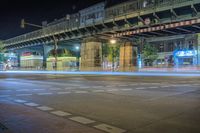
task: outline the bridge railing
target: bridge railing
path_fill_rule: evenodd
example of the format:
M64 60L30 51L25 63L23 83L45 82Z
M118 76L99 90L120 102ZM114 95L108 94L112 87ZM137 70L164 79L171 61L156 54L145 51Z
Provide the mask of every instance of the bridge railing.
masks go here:
M139 0L139 2L137 1L133 1L125 2L116 6L115 6L105 9L105 20L112 19L116 17L121 16L126 14L130 14L134 12L139 12L143 10L152 9L154 8L167 6L180 4L186 2L191 1L195 1L193 0ZM79 17L79 13L71 15L71 16L70 20L66 20L56 24L50 25L42 29L38 30L22 35L4 41L4 46L12 45L14 43L21 43L21 42L39 38L45 36L46 34L46 36L58 33L65 30L69 30L80 26Z

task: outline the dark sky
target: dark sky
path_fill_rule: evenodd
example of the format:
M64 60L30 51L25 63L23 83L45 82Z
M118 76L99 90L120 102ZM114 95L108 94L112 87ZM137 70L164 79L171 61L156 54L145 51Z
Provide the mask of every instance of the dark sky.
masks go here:
M21 29L20 26L20 20L23 18L29 22L39 24L41 24L42 21L46 21L50 22L57 18L58 19L65 16L67 14L69 14L73 12L77 12L79 10L99 2L103 1L105 0L1 0L0 7L0 40L2 40L10 38L37 29L31 28L33 27L28 27L25 29Z

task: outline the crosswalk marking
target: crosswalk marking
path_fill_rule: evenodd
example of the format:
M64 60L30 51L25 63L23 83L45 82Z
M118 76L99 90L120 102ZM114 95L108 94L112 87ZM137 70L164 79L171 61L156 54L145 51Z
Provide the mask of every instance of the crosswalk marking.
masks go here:
M25 103L27 101L18 99L13 101L20 103Z
M59 92L56 94L70 94L72 92Z
M46 106L39 106L41 107L36 107L39 109L43 111L48 111L53 110L53 108Z
M39 104L33 103L24 103L25 105L33 107L39 106Z
M54 93L38 93L38 95L52 95Z
M15 96L31 96L33 94L18 94Z
M126 89L121 89L119 90L126 91L131 91L133 89L128 88Z
M61 111L54 111L50 113L54 114L58 116L63 116L61 117L72 115L70 113Z
M75 91L75 93L88 93L88 91Z
M93 120L91 120L87 118L79 116L75 116L77 117L68 118L71 120L84 124L90 124L96 122Z
M140 90L141 89L146 89L143 87L139 87L134 89Z
M105 90L92 90L92 92L105 92Z
M111 125L104 124L101 124L94 126L96 128L109 133L122 133L126 132L126 130L118 128L118 127L111 126Z

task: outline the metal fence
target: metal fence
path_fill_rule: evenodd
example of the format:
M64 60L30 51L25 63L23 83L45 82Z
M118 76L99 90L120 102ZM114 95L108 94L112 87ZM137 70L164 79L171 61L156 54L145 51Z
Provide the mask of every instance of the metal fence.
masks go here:
M113 6L109 8L105 9L105 16L104 20L110 19L116 17L127 14L130 14L134 12L139 12L142 10L153 9L153 8L178 5L182 3L193 1L196 1L194 0L140 0L138 1L133 1L125 2L116 6ZM4 46L8 46L13 44L20 43L36 39L44 37L53 35L54 34L58 34L65 31L66 32L72 30L74 29L72 28L78 28L80 25L80 17L78 13L77 14L73 14L69 20L67 19L61 19L63 20L59 23L54 24L43 28L43 29L38 30L19 36L4 41Z

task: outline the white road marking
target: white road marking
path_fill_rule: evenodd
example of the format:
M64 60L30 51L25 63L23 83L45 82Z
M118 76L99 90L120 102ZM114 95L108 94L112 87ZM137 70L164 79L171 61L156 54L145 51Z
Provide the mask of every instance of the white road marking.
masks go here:
M122 91L130 91L134 89L126 88L128 89L119 89Z
M136 83L134 84L129 84L133 86L138 85L137 83Z
M1 91L7 92L11 92L11 90L0 90Z
M32 89L35 91L41 91L46 89Z
M68 90L73 88L70 87L66 87L68 88L64 88L64 89Z
M171 86L162 86L160 87L165 88L169 87Z
M50 113L54 114L58 116L62 116L62 117L71 115L73 115L67 112L59 111L54 111Z
M38 95L52 95L54 93L38 93Z
M104 86L94 86L91 88L102 88Z
M15 96L31 96L33 94L18 94Z
M126 132L126 130L115 127L110 125L104 124L101 124L94 126L96 128L109 133L122 133Z
M50 88L50 90L61 90L61 88Z
M120 87L125 87L129 85L127 85L117 85Z
M75 93L88 93L88 91L75 91Z
M18 103L24 103L28 101L18 99L17 100L13 100Z
M39 106L39 104L33 103L24 103L25 105L33 107Z
M48 111L53 110L53 108L46 106L39 106L41 107L36 107L39 109L43 111Z
M11 95L0 95L0 97L9 97Z
M86 89L91 87L77 87L80 89Z
M105 90L110 92L113 91L119 91L119 89L107 89L109 90Z
M105 87L116 87L113 85L108 85Z
M143 89L147 89L143 87L137 87L139 88L134 88L139 90Z
M15 90L20 92L23 91L31 91L28 89L22 89L18 90Z
M59 92L56 94L70 94L72 92Z
M92 92L98 92L96 93L101 92L105 92L105 90L92 90Z
M184 84L181 86L191 86L191 84Z
M90 120L90 119L83 117L78 116L69 118L71 120L84 124L90 124L96 122L94 120Z
M155 88L159 88L157 87L147 87L153 89Z

